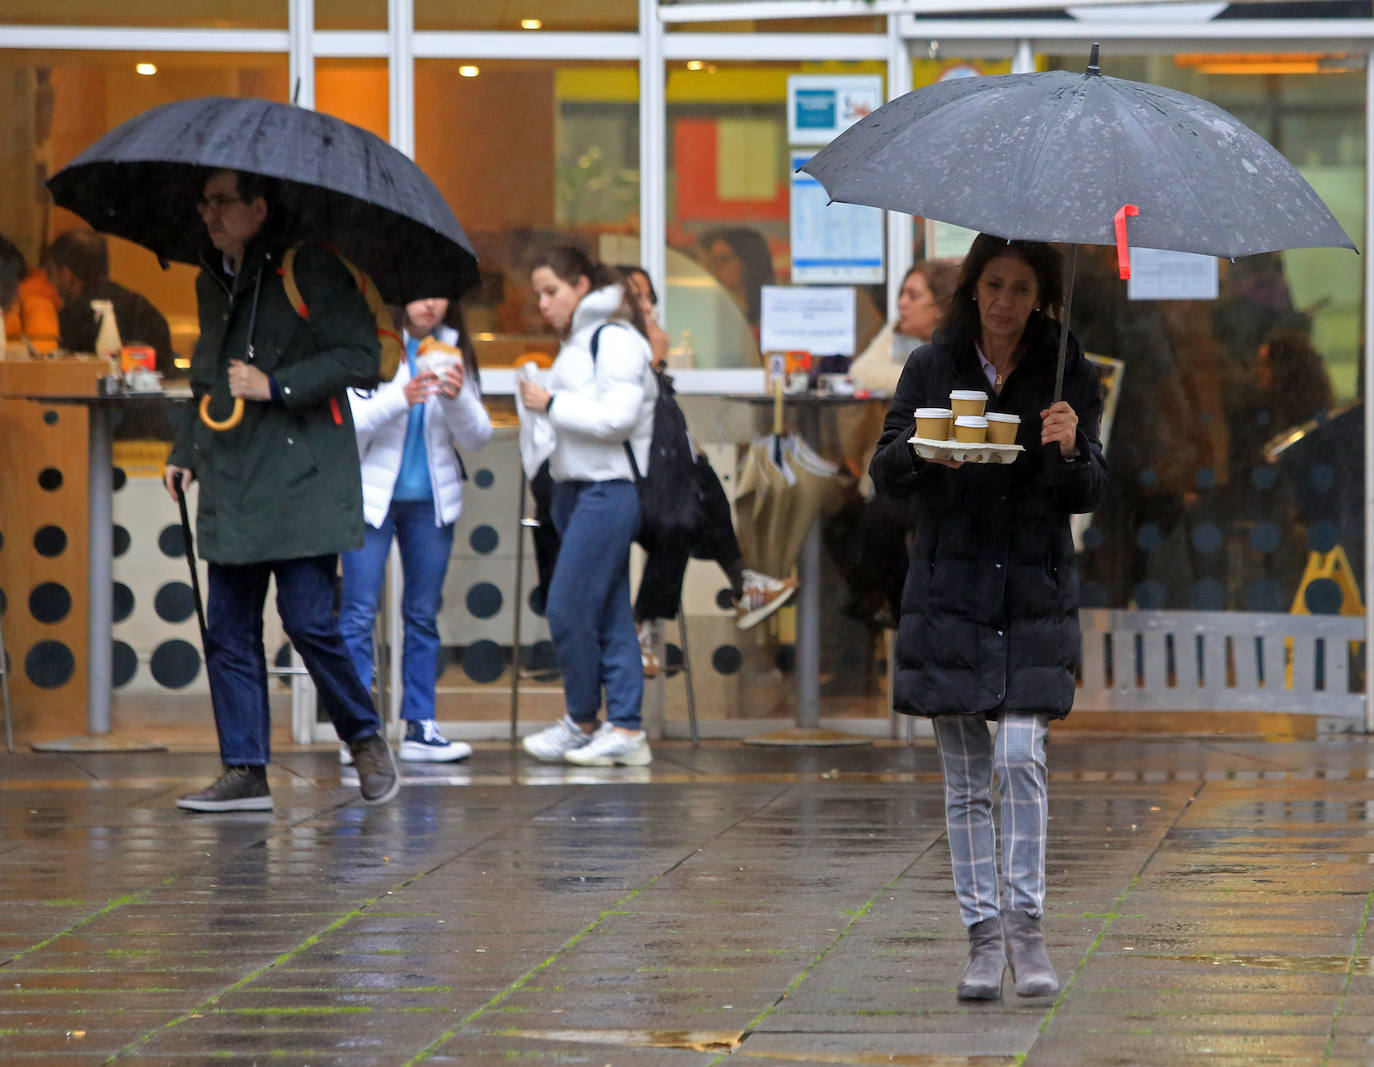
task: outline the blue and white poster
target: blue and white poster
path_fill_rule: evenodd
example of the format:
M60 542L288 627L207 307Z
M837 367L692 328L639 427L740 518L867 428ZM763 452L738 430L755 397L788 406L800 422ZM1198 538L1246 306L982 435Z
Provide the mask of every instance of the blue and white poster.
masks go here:
M850 284L878 284L884 282L884 218L881 209L830 202L822 185L811 176L796 170L810 158L811 153L793 151L790 156L792 168L790 210L791 280L799 284L835 283Z
M787 104L789 144L823 146L844 130L878 108L883 102L882 76L878 75L790 75L787 79Z

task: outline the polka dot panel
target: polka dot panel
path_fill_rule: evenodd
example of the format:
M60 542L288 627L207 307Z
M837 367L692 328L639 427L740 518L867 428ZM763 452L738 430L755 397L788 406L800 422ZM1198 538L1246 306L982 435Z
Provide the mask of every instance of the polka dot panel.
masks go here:
M472 482L478 489L490 489L496 482L496 478L494 472L489 468L484 467L477 470L472 477Z
M115 524L112 533L112 553L115 559L121 557L127 553L131 545L132 541L129 530L123 525Z
M118 623L124 621L133 613L136 601L134 594L128 586L121 582L116 582L113 587L112 602L112 608L113 622Z
M49 467L42 470L38 477L38 483L41 489L48 492L53 492L61 488L64 480L62 472L58 469Z
M179 623L191 618L195 611L194 594L189 584L177 581L167 583L160 588L155 596L154 607L158 617L167 623Z
M49 409L44 412L42 417L45 424L50 426L58 424L60 418L59 413L55 410Z
M166 557L180 560L184 558L185 552L185 540L183 530L179 523L165 525L159 533L157 541L159 550Z
M67 534L61 527L54 525L44 525L35 532L33 541L35 550L42 556L46 558L53 558L61 555L66 549L68 542Z
M112 653L112 683L115 689L123 688L132 680L137 672L138 664L137 652L126 642L115 640L113 644Z
M743 664L743 657L738 647L733 645L722 645L713 650L711 658L711 667L718 673L726 676L737 674Z
M160 644L153 652L149 665L152 675L159 684L167 688L176 689L185 688L195 680L201 669L201 658L199 650L189 642L178 639L171 639Z
M469 589L466 598L466 607L470 614L479 619L489 619L500 611L503 601L501 590L492 582L479 582Z
M474 528L469 537L469 543L474 551L482 555L487 555L496 550L500 543L500 535L494 527L485 523Z
M73 676L76 664L74 655L67 645L58 641L41 641L34 645L25 656L24 673L28 680L38 688L55 689L65 685Z
M506 651L498 642L487 640L480 640L464 648L461 660L462 671L475 683L488 683L497 680L504 673L507 660Z
M38 622L46 624L54 624L60 622L68 616L72 607L72 597L67 587L55 582L44 582L35 587L30 593L29 608L31 616Z

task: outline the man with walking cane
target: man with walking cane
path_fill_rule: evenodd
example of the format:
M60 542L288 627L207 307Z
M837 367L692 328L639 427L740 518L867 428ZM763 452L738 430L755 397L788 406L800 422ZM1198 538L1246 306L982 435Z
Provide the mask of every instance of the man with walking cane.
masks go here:
M203 642L224 772L206 789L178 798L177 806L202 813L272 809L266 770L270 757L270 726L262 618L269 577L276 580L277 604L286 633L301 655L340 738L351 748L364 802L380 805L394 797L400 784L378 714L349 657L335 619L333 586L339 553L363 546L363 523L359 461L346 390L376 384L381 354L372 313L341 259L319 244L298 245L293 276L310 311L305 318L286 295L281 264L292 238L272 202L272 183L253 174L219 169L207 177L198 204L213 250L205 256L197 283L200 336L192 356L191 383L197 405L177 434L163 478L170 494L178 499L192 479L200 479L197 519L200 555L208 561L208 608Z

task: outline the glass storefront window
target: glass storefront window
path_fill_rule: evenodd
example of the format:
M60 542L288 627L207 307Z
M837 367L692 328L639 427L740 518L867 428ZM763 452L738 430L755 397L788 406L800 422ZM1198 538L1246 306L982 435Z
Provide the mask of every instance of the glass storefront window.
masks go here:
M414 27L420 31L535 31L572 32L632 32L638 29L638 0L579 0L575 4L562 0L524 0L520 3L454 3L450 0L414 0ZM323 29L386 29L388 17L387 0L331 0L316 5L316 25Z
M0 11L0 23L38 25L140 27L197 27L219 29L285 29L288 21L287 0L241 0L233 4L215 4L212 13L207 13L206 5L189 5L178 0L131 0L115 5L97 0L8 0ZM330 0L343 6L356 0Z
M484 367L508 365L527 350L556 351L557 343L538 312L527 274L527 262L541 246L571 241L612 262L620 261L620 239L637 238L639 227L639 136L637 67L629 63L421 60L416 63L416 160L445 195L477 250L482 272L482 289L465 299L465 310Z
M789 74L885 74L879 63L749 63L700 61L670 62L667 71L667 229L670 252L666 327L675 343L691 350L691 363L698 367L758 367L761 286L791 281L790 167L786 105ZM885 298L881 284L861 287L858 333L862 345L880 329Z
M1330 580L1311 581L1312 558L1330 565L1342 551L1357 577L1363 569L1363 444L1361 364L1362 272L1353 252L1340 249L1302 249L1218 262L1218 298L1170 301L1132 300L1116 275L1114 249L1080 247L1071 327L1089 352L1122 360L1123 371L1106 453L1114 476L1106 499L1083 536L1084 606L1153 609L1351 612L1359 607ZM1282 73L1292 62L1281 56L1229 57L1220 74L1204 55L1110 57L1103 71L1186 91L1224 107L1273 143L1317 189L1350 235L1364 232L1364 72ZM1048 67L1074 69L1081 57L1050 57Z
M0 231L19 247L31 267L37 265L48 242L59 233L87 225L75 216L52 206L42 181L114 127L151 107L176 100L214 95L286 98L287 62L285 55L115 52L0 51L0 77L7 88L5 133L0 148L6 163L0 170ZM111 279L146 296L168 320L175 353L188 358L198 332L193 284L195 268L175 263L164 271L149 250L117 238L108 238ZM139 64L151 64L154 73L139 73ZM186 225L200 225L193 217Z

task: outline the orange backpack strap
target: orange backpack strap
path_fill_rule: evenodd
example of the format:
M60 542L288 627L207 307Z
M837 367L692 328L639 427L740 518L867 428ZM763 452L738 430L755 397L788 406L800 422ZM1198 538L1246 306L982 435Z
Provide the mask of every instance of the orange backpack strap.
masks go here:
M380 378L386 382L394 378L404 353L404 341L392 324L390 313L369 276L330 245L322 245L335 255L350 274L372 313L376 324L376 333L382 349ZM294 276L295 257L300 245L296 244L286 250L279 269L287 298L293 309L304 319L309 320L309 310Z

